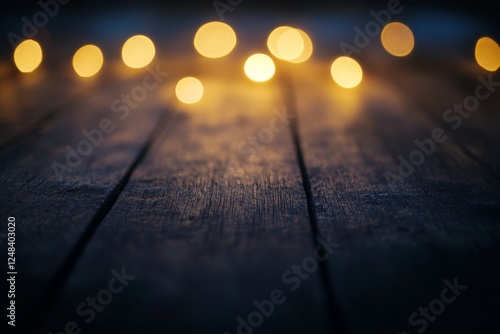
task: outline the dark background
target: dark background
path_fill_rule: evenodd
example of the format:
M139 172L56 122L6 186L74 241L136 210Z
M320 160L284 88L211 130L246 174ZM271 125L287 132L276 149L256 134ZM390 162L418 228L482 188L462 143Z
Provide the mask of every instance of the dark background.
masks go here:
M67 4L59 5L59 12L42 27L33 38L40 42L43 50L43 60L42 67L55 73L61 71L68 75L72 74L71 60L74 52L84 44L95 44L101 48L107 60L118 61L124 41L132 35L144 34L150 37L155 44L158 54L163 60L188 57L198 58L192 42L197 29L206 22L220 20L213 0L195 1L138 1L126 0L122 1L70 0ZM268 52L266 42L268 34L277 26L288 25L300 28L307 32L313 41L314 51L311 59L328 62L343 54L342 43L355 44L356 36L355 27L365 31L366 24L375 19L370 12L386 11L389 1L330 1L326 2L306 1L276 1L244 0L224 13L224 21L235 29L239 41L233 53L240 60L255 52ZM411 28L415 37L415 47L407 62L413 62L417 65L452 70L454 61L474 60L474 44L480 37L488 36L500 42L500 32L497 12L491 2L481 0L467 2L400 0L403 11L391 17L391 21L401 21ZM5 72L17 73L12 56L14 47L8 37L13 33L21 37L25 19L33 23L33 15L42 10L38 0L14 2L6 4L0 15L0 64ZM380 61L388 58L379 56L384 53L378 35L363 51L352 56L367 66L380 67ZM218 0L228 4L233 0Z

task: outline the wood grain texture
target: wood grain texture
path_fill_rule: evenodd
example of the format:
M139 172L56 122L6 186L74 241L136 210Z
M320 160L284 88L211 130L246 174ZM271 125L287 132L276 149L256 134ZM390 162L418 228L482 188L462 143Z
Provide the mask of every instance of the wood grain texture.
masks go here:
M500 276L498 269L500 205L499 182L495 177L467 155L451 139L436 145L435 151L408 177L391 184L387 182L384 174L389 171L397 174L398 155L408 160L411 152L417 148L415 140L429 138L435 126L427 117L417 117L409 98L379 77L366 75L362 85L355 90L347 91L336 86L327 75L326 64L316 67L312 65L296 72L295 83L304 156L310 179L320 231L342 244L331 263L332 286L337 293L340 307L346 317L349 333L398 333L402 331L414 332L422 327L409 324L409 317L421 307L427 307L432 300L439 298L444 285L443 280L458 278L458 282L469 287L454 303L446 306L446 311L428 324L427 333L469 333L485 328L494 328L498 323L494 314L498 309L500 292L494 283Z
M427 333L469 333L499 326L495 311L500 310L498 278L500 202L496 124L498 99L495 95L455 133L447 131L448 140L439 145L409 177L386 180L387 171L397 175L400 156L407 160L420 141L430 138L435 127L445 128L438 118L455 100L461 101L474 86L473 76L461 72L457 77L396 67L385 71L395 74L390 78L370 67L360 88L344 91L332 82L325 63L295 65L292 88L281 77L264 84L252 83L234 71L234 58L217 67L206 60L181 59L160 66L173 67L180 73L200 76L205 86L204 100L195 106L177 105L168 99L177 78L169 78L122 121L110 109L112 101L142 83L141 72L133 79L110 81L114 88L103 90L82 104L74 103L27 139L7 145L0 155L1 214L18 218L19 291L20 323L26 320L52 283L57 282L53 303L36 310L44 319L37 332L60 332L69 321L75 321L84 332L106 333L110 331L191 333L196 332L237 333L237 317L247 318L256 308L252 302L269 299L272 289L282 289L287 299L255 332L299 332L330 333L328 294L332 288L349 333L411 333L423 327L410 325L408 317L440 296L446 279L468 286L435 320L428 322ZM320 235L341 244L327 264L330 279L326 287L317 269L294 291L281 279L284 272L313 254L314 242L308 204L312 207ZM112 119L117 128L60 182L50 167L53 160L64 162L67 145L75 147L84 137L80 131L97 127L104 116ZM75 311L78 305L107 288L114 268L136 277L89 324ZM298 138L312 197L308 203L295 144L284 114L298 112ZM172 119L165 128L164 118L166 103ZM36 114L28 102L22 110ZM19 121L20 129L33 126Z
M446 130L448 135L461 147L496 177L500 179L500 150L498 150L500 120L498 104L500 100L500 91L498 75L481 70L473 61L466 62L464 61L456 64L457 71L451 72L443 70L406 68L390 78L408 97L411 103L419 108L418 112L429 115L436 125ZM447 111L457 105L462 106L469 103L468 107L462 107L463 114ZM478 105L473 105L475 97ZM477 90L478 85L484 87ZM488 82L487 88L483 85Z
M164 109L161 102L156 98L145 100L122 121L109 107L114 99L141 83L140 77L114 85L113 89L103 91L67 112L68 116L55 121L31 139L10 146L1 153L0 166L1 173L0 184L2 195L0 206L2 216L15 216L17 223L17 260L20 265L18 271L18 295L17 293L19 323L26 325L31 323L27 319L43 297L50 282L55 279L56 274L88 227L89 224L107 198L129 168L148 138ZM79 142L86 139L82 131L99 127L104 118L108 118L114 127L114 131L104 135L101 143L93 148L88 156L84 156L80 164L74 165L71 171L63 173L63 179L59 180L52 167L54 161L65 163L67 154L66 145L76 149Z
M78 104L88 99L97 92L96 83L83 85L73 78L57 75L38 72L28 76L14 75L2 80L0 92L2 103L0 111L0 150L20 141L49 125L64 113L75 109Z
M277 119L274 109L282 113L286 109L276 84L255 84L221 68L216 68L217 79L211 79L205 72L199 75L205 86L204 100L194 107L183 106L174 120L157 141L150 153L134 174L114 207L96 232L43 330L57 329L70 319L75 319L85 331L104 333L113 328L129 332L210 333L237 333L238 316L246 319L255 308L252 301L268 299L274 289L282 289L287 299L283 304L275 306L275 312L255 331L261 333L290 332L326 333L328 329L326 302L318 273L314 271L295 292L281 280L283 273L313 254L313 241L305 197L288 126ZM111 270L123 268L135 278L122 294L88 325L74 313L76 305L106 286ZM259 149L249 153L245 141L269 126L272 121L280 130L273 133L268 143L260 142Z

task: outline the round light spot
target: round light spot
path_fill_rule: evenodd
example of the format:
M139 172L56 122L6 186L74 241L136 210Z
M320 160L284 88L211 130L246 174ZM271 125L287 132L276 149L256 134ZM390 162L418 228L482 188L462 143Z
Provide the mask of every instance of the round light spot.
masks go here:
M235 32L228 24L220 22L214 21L205 24L199 28L194 37L194 48L203 56L210 58L219 58L227 55L233 50L236 44L237 40Z
M298 57L291 60L290 61L290 62L295 63L301 63L306 61L311 57L313 50L313 46L311 38L303 31L299 29L295 29L301 34L302 40L303 38L304 47L302 52Z
M300 33L297 29L291 28L282 33L279 37L277 43L277 49L278 53L281 57L281 59L290 61L300 56L304 49L304 41Z
M93 45L85 45L76 51L75 55L73 57L73 66L75 71L79 76L84 77L90 77L95 75L101 68L103 64L103 55L101 51L97 46Z
M392 55L399 57L402 57L410 54L414 47L414 37L412 32L410 28L402 23L398 22L393 22L386 25L382 31L381 36L381 40L382 44L386 51Z
M28 73L33 71L39 66L41 62L43 57L41 48L39 43L31 39L28 39L19 44L16 48L14 52L14 61L17 67L20 71L24 73Z
M475 48L475 57L478 64L483 68L489 71L493 72L497 70L500 66L500 46L492 39L488 37L481 37L477 42Z
M202 98L204 90L201 82L197 78L191 77L185 77L178 82L176 86L175 91L177 98L182 102L188 104L192 104L198 102Z
M280 59L282 59L282 57L278 50L278 41L281 35L286 31L292 29L291 27L287 26L282 26L275 28L269 35L267 40L267 44L268 48L271 53L271 54Z
M286 26L281 26L274 29L269 35L267 41L267 46L272 55L279 59L288 61L294 63L301 63L309 59L313 51L313 45L309 36L302 30Z
M129 38L124 44L122 48L122 59L126 65L132 68L142 68L148 65L153 59L155 55L155 47L153 42L147 36L141 35L136 35Z
M263 82L269 80L274 75L275 71L275 66L273 60L267 55L259 53L251 56L246 60L244 67L244 71L248 78L254 81L259 82Z
M345 56L341 56L334 61L331 66L331 74L335 82L339 85L345 88L352 88L357 86L361 82L363 74L361 67L357 61L349 57Z

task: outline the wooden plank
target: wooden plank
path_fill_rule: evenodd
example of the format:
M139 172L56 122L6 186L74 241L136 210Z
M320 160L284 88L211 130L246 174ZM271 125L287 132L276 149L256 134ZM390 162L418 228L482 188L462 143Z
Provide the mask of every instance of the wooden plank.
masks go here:
M60 68L42 68L29 74L14 73L0 83L0 96L2 100L2 105L0 109L0 151L12 145L16 145L23 141L28 139L45 128L50 126L59 119L66 116L101 91L115 84L117 79L128 81L138 75L136 71L126 68L120 60L111 61L107 68L102 69L94 78L80 78L73 70L66 67Z
M435 71L422 69L414 70L407 68L396 72L391 78L403 91L407 93L419 109L419 112L430 116L434 121L436 125L447 131L447 135L451 137L475 159L500 180L500 153L496 146L500 138L500 115L497 111L500 100L500 95L498 85L498 76L479 70L478 66L471 62L459 62L461 66L454 72L449 73L445 72L438 78ZM471 104L470 111L463 107L462 114L448 110L454 110L456 105L461 105L474 102L474 97L479 102L477 108ZM484 86L477 91L485 98L479 99L476 92L477 86Z
M326 301L319 274L314 270L295 292L290 290L291 283L282 281L283 273L313 254L313 241L305 197L288 126L275 114L287 112L276 83L256 84L230 69L238 64L223 64L203 67L206 71L198 74L205 86L204 100L193 107L179 106L180 112L133 175L116 204L100 226L68 283L58 303L46 320L41 330L58 330L72 319L82 330L94 333L106 333L111 327L116 331L190 333L199 332L222 333L238 333L238 316L246 320L256 309L252 302L268 299L275 288L283 291L286 301L274 307L274 312L254 331L261 333L292 332L328 333ZM76 312L76 306L108 285L111 269L121 270L137 277L100 313L88 325ZM249 136L258 136L266 131L256 150L252 151ZM275 125L277 131L261 130Z
M446 312L426 322L429 333L463 333L476 332L482 328L498 328L496 312L499 308L500 292L495 283L500 277L498 267L500 206L499 181L471 159L451 140L435 145L435 151L409 176L395 183L385 181L385 172L390 171L396 174L400 155L408 160L411 152L416 149L414 140L429 138L434 127L426 118L415 117L411 102L396 89L378 78L366 75L361 86L354 90L344 90L335 85L329 75L328 64L307 65L295 70L295 83L303 149L313 194L319 229L323 235L330 235L343 246L336 252L331 264L331 280L350 333L412 333L423 329L423 321L414 326L409 323L409 317L421 307L429 307L430 302L441 297L445 279L469 286L452 304L446 304ZM422 316L418 314L414 321L422 320Z
M121 98L121 94L130 93L133 88L142 85L142 78L147 72L136 72L136 78L115 83L112 89L105 90L79 106L76 110L67 112L68 116L57 121L30 140L9 147L0 154L0 187L2 194L0 202L0 211L3 217L14 216L17 222L17 234L18 292L15 297L18 304L18 324L29 325L35 321L32 314L54 282L63 284L65 272L71 269L72 256L76 246L87 236L89 225L100 219L99 214L106 209L107 202L137 158L164 111L163 103L158 97L160 89L150 92L148 98L141 102L124 118L124 112L114 113L111 108L113 101ZM53 163L67 164L68 146L75 150L90 152L79 161L73 152L71 171L62 172L62 181L53 169ZM83 129L93 133L97 144L80 144L88 138L82 133ZM95 131L97 127L104 136L101 141ZM39 308L34 315L42 314Z
M96 83L83 85L70 77L38 72L26 75L14 75L1 81L0 92L2 103L0 110L0 149L7 147L11 144L19 141L28 134L33 133L56 119L64 111L69 111L74 109L78 103L87 99L97 92Z

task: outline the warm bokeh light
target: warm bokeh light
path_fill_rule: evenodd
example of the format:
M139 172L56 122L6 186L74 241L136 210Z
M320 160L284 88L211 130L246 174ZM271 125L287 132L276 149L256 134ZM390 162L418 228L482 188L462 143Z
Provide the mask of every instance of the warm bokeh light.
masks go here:
M14 52L14 61L17 67L20 71L24 73L28 73L33 71L39 66L41 62L43 57L41 48L39 43L31 39L28 39L19 44L16 48Z
M124 44L122 50L122 59L126 65L132 68L142 68L146 66L151 62L155 55L155 48L154 44L151 39L146 36L142 35L136 35L129 38Z
M313 51L313 45L309 36L302 30L286 26L281 26L274 29L268 36L267 43L268 48L272 55L279 59L288 61L294 63L300 63L309 59Z
M352 88L357 86L361 82L363 74L361 67L357 61L349 57L345 56L341 56L335 60L331 66L331 74L335 82L342 87L347 88Z
M393 22L386 25L382 31L381 36L381 41L383 46L387 52L394 56L401 57L408 55L413 50L414 46L414 37L412 32L410 28L404 24L399 22Z
M233 50L236 44L237 40L235 32L228 24L221 22L214 21L205 24L199 28L194 37L194 45L196 50L202 55L208 58L219 58L227 55Z
M203 86L200 80L196 78L192 77L185 77L178 82L176 86L175 91L177 98L182 102L188 104L192 104L198 102L202 98L204 90Z
M271 53L271 54L280 59L281 59L281 55L278 51L278 41L281 35L286 31L292 29L291 27L287 26L282 26L275 28L269 35L267 40L267 44L268 48Z
M275 71L275 66L273 60L267 55L258 53L251 56L247 59L244 66L244 70L247 77L254 81L259 82L263 82L269 80L274 75Z
M304 41L301 34L295 28L290 28L283 32L282 32L277 41L277 50L279 55L281 59L289 61L296 58L300 56L304 49Z
M295 63L300 63L304 62L310 58L312 54L313 50L313 46L312 41L308 35L303 31L299 29L296 29L300 34L303 40L303 45L304 45L302 53L296 58L290 60L290 62Z
M483 68L489 71L493 72L497 70L500 66L500 46L492 39L488 37L481 37L477 42L475 48L475 57L478 64Z
M79 76L84 77L90 77L95 75L101 68L103 64L103 55L101 51L97 46L93 45L85 45L76 51L75 55L73 57L73 66L75 71Z

